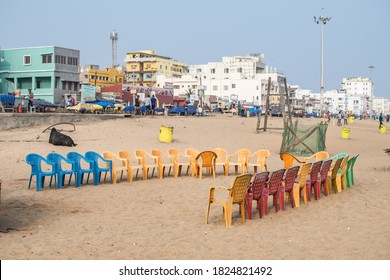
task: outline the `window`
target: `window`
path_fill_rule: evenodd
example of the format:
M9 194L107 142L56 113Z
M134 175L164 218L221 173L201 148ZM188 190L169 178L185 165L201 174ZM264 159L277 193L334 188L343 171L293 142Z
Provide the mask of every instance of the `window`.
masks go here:
M242 73L242 67L238 68L237 67L237 72L240 73Z
M52 54L43 54L42 57L42 62L43 64L52 63Z
M131 65L131 69L137 69L137 65Z
M226 90L228 90L228 85L224 85L223 89Z
M213 91L218 91L218 86L216 85L213 86Z
M236 87L236 84L232 84L231 87L233 89L237 88Z
M23 58L23 64L26 65L31 65L31 56L29 55L25 55Z
M210 73L215 74L215 68L211 68L213 69L210 69Z
M224 73L229 73L229 68L224 68Z

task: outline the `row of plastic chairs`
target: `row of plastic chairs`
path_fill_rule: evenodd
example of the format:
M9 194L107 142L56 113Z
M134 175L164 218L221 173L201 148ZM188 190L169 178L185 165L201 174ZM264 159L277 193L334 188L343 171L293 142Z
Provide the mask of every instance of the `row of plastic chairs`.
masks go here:
M69 186L73 176L76 187L80 187L83 183L84 176L87 175L86 183L88 183L91 173L93 176L93 181L94 185L98 185L101 179L101 175L105 173L104 182L108 173L110 173L110 179L112 183L112 165L111 161L105 159L97 153L92 151L88 151L83 155L76 152L69 152L65 157L57 153L49 153L46 158L38 154L31 153L26 156L26 163L31 166L31 172L28 185L28 189L30 189L31 183L34 176L36 180L36 190L39 191L44 187L44 182L46 177L50 177L50 182L49 187L51 187L53 178L54 178L54 183L56 188L60 189L64 186L65 180L65 176L69 176L68 181Z
M331 158L311 157L304 160L319 159L313 163L308 162L285 169L285 168L271 172L267 171L260 172L253 175L247 174L236 177L231 188L225 188L218 186L214 186L210 187L210 191L206 216L206 223L208 223L210 209L210 205L215 202L223 206L223 217L226 223L226 227L230 227L232 223L232 212L233 204L239 204L242 219L242 223L245 223L245 212L247 215L248 219L252 219L252 203L254 199L257 203L257 210L261 219L263 215L268 214L268 200L269 196L273 196L273 205L277 213L280 208L283 212L285 209L285 200L290 201L292 208L299 207L302 197L305 204L310 201L313 193L316 200L320 199L321 190L326 195L331 194L331 186L336 194L347 187L351 187L354 183L353 174L353 167L359 154L354 156L349 159L349 155L344 153L340 153ZM217 199L215 193L216 190L228 191L228 200Z

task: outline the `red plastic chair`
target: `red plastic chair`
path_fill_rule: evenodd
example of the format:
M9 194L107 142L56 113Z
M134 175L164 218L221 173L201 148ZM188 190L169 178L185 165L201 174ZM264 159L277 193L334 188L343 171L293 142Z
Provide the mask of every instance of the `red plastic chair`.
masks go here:
M263 205L265 205L265 199L269 200L268 199L268 189L266 188L268 179L269 179L269 174L268 170L263 172L257 173L253 176L253 181L252 179L251 185L246 195L245 202L247 215L248 219L252 219L252 201L255 200L257 201L257 208L259 213L259 217L262 218L263 214Z
M314 162L311 168L309 178L306 183L306 198L310 203L311 199L312 189L314 189L317 182L318 179L319 181L319 172L320 172L323 161L316 161L318 162Z
M326 160L322 165L320 172L319 178L314 186L314 196L316 200L320 199L321 187L323 190L326 197L328 194L326 185L327 183L327 179L328 173L330 169L332 163L332 159L328 160Z
M282 185L283 178L285 171L285 169L279 169L281 170L274 171L271 175L269 180L267 184L267 188L269 193L268 195L273 196L273 204L275 208L276 212L278 212L279 206L280 203L282 210L284 210L284 188ZM263 213L268 214L268 196L264 199L264 206ZM279 199L279 204L278 202Z
M295 166L286 170L286 174L284 179L283 182L285 190L285 192L291 203L291 207L294 208L295 205L293 193L292 194L294 184L297 178L300 168L300 166Z

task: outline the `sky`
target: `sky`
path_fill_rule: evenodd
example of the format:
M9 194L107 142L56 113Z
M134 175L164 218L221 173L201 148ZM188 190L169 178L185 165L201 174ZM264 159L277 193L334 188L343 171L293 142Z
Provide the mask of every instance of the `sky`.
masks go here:
M262 53L266 64L284 73L289 84L319 92L321 72L321 25L315 23L314 16L323 16L332 18L324 27L324 90L341 88L342 78L363 76L374 80L374 96L390 98L390 88L386 83L390 77L390 1L386 0L243 0L238 1L224 0L157 0L139 1L128 0L104 1L100 0L88 1L73 0L61 1L39 0L14 0L1 3L0 30L0 49L41 46L56 46L80 50L80 65L97 64L100 68L111 67L112 61L110 31L114 30L118 31L117 52L117 62L123 66L126 53L144 50L153 50L158 54L189 64L203 64L221 61L223 56L239 56L251 53Z

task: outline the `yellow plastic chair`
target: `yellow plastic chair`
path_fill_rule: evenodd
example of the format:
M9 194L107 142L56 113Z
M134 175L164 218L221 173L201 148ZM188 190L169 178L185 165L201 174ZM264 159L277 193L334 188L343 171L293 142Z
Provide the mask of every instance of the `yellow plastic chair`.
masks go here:
M196 158L199 154L200 152L198 150L191 148L185 150L185 155L189 156L190 157L190 161L191 175L193 178L196 174Z
M247 173L248 173L250 168L253 167L254 173L255 175L258 171L258 167L259 168L259 172L262 171L268 171L268 168L266 163L266 159L269 155L270 157L270 151L266 149L262 149L255 152L247 158L247 165L246 163ZM257 160L254 162L250 162L254 159Z
M332 194L331 193L331 188L333 185L334 192L337 193L337 189L336 180L339 168L340 168L343 158L338 158L333 165L333 162L330 169L330 170L328 173L327 179L326 182L326 186L328 195Z
M135 155L140 158L139 163L142 166L143 170L143 180L147 180L149 175L149 170L152 169L152 172L151 177L153 177L155 169L159 170L157 169L159 168L158 161L158 157L154 156L150 154L144 150L140 149L136 149L138 150L135 150Z
M174 168L174 177L176 177L180 176L182 171L183 167L187 167L186 175L188 175L190 166L191 166L191 160L190 156L184 154L177 149L170 148L168 151L168 154L172 156L173 160Z
M168 177L170 174L171 170L175 169L174 168L173 156L170 155L162 151L157 149L153 149L151 152L152 155L156 157L157 157L157 161L159 173L159 176L158 176L161 180L164 176L165 171L168 167Z
M216 148L211 151L215 152L217 154L216 165L216 169L218 166L222 166L223 168L223 174L227 173L226 172L227 165L228 161L228 153L225 149L221 148Z
M336 176L336 180L335 180L337 192L341 192L343 190L341 189L346 189L347 185L346 184L346 180L345 176L347 164L349 157L350 156L347 156L342 159L340 166L340 167Z
M102 153L103 158L107 159L112 161L112 180L113 184L117 183L118 176L116 175L120 174L120 175L119 179L122 180L122 177L125 170L127 173L127 182L130 182L130 175L128 171L127 164L127 160L123 159L122 159L112 152L106 151ZM107 166L108 168L108 164L107 162Z
M196 167L196 177L198 177L202 179L203 168L206 168L207 172L208 175L212 174L214 179L215 179L215 163L217 156L213 151L202 151L196 158L196 163L195 161Z
M236 176L238 173L238 168L240 168L240 171L241 175L245 174L246 172L246 167L247 159L250 155L251 154L249 150L247 149L241 149L228 156L228 161L226 166L225 175L229 176L229 168L230 166L234 166Z
M308 157L304 157L303 160L305 162L311 161L311 160L315 159L315 161L319 161L329 158L329 156L330 156L328 152L324 151L319 151Z
M281 159L284 163L284 169L286 169L291 168L294 164L296 162L300 164L304 164L306 162L302 160L293 155L293 154L285 152L286 153L281 153L280 156Z
M245 224L245 200L246 194L249 188L252 176L253 175L247 174L236 177L231 187L227 188L219 186L211 186L208 200L208 204L206 216L206 225L209 219L210 206L213 202L219 204L223 207L223 218L227 227L230 227L232 224L232 216L233 204L238 204L240 208L242 223ZM216 196L216 189L218 196L223 194L224 195L220 198Z
M127 167L131 183L133 180L134 172L136 171L135 177L137 180L139 170L142 170L142 164L140 164L140 161L142 161L142 158L136 156L129 151L124 150L120 150L118 154L120 158L125 159L126 159L127 163Z
M293 189L293 193L294 201L296 208L300 207L300 200L301 194L303 194L304 204L308 203L307 202L306 191L306 187L307 179L311 169L312 163L306 163L301 166L301 167L299 171L298 178L298 182L295 183Z

